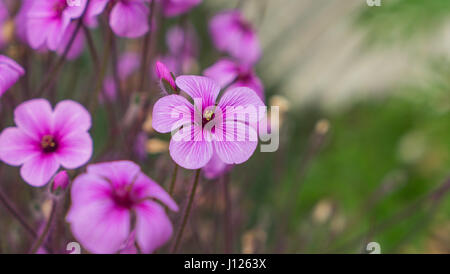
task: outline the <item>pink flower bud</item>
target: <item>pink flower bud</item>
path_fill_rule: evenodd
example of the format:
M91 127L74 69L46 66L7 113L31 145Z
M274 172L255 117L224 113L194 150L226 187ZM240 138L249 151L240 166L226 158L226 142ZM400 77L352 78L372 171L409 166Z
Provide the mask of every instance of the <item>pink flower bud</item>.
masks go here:
M64 190L69 184L70 179L66 171L60 171L55 175L54 180L52 187L52 191L54 192L58 190Z
M174 79L171 73L167 67L162 62L156 61L155 67L155 71L156 75L160 81L164 89L164 84L165 84L169 85L172 90L172 91L176 91L177 89Z

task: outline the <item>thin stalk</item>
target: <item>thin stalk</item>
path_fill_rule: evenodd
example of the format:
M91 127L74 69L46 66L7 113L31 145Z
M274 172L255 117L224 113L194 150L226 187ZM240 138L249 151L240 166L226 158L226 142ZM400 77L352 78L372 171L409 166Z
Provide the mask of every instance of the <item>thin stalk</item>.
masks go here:
M194 181L192 187L189 199L183 213L183 217L182 222L177 234L176 239L172 247L172 253L176 253L180 244L182 236L188 220L191 209L195 195L199 179L199 177L201 169L198 169L196 172Z
M145 36L142 51L141 68L140 70L141 72L139 80L138 92L142 92L145 86L148 72L149 62L149 53L152 36L153 21L155 6L155 1L152 1L150 5L150 14L148 19L149 21L149 26L150 26L148 34Z
M98 54L91 34L89 29L84 25L82 26L84 33L85 37L87 42L89 51L91 55L95 69L96 73L100 71L100 63Z
M225 253L229 255L232 251L232 243L233 239L232 228L231 207L231 201L229 191L230 178L229 174L225 174L223 177L222 181L223 189L223 197L225 206L224 209L224 227L225 235L224 239Z
M30 253L34 255L43 244L47 237L51 227L52 227L53 221L56 214L57 208L57 203L56 199L53 199L52 207L50 215L45 227L42 233L31 249Z
M169 195L171 196L173 195L176 182L178 170L178 166L175 162L175 165L172 176L171 183L169 189Z
M36 239L37 235L37 234L33 228L32 228L15 207L9 200L5 194L1 191L0 192L0 201L4 206L10 213L22 226L29 235Z

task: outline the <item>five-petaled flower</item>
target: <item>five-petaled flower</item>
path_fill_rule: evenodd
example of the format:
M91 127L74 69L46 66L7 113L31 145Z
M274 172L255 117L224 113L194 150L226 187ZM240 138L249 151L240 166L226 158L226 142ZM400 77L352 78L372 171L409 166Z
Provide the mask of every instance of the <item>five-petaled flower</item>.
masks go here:
M59 102L53 111L49 102L44 99L32 99L21 104L14 110L14 120L17 126L4 129L0 136L0 159L9 165L22 166L20 173L25 182L33 186L44 186L58 170L62 166L67 169L74 169L83 165L90 159L93 149L92 140L88 132L91 125L91 116L83 106L76 102L68 100Z
M225 164L239 164L248 160L256 148L257 144L257 121L260 117L259 113L264 104L254 91L246 87L241 87L228 90L224 93L216 105L216 101L220 92L220 88L215 81L207 77L199 76L179 76L176 80L176 86L186 93L194 100L194 105L181 95L168 95L158 100L154 106L152 126L157 131L163 133L176 131L172 137L169 148L172 159L181 166L187 169L198 169L204 167L210 160L215 152Z
M130 238L136 241L139 250L145 253L150 253L167 242L173 231L171 223L162 204L174 211L179 209L168 193L141 171L139 166L129 161L115 161L89 165L86 173L79 176L74 180L71 190L72 204L68 214L67 219L70 224L73 235L85 248L94 253L120 253Z

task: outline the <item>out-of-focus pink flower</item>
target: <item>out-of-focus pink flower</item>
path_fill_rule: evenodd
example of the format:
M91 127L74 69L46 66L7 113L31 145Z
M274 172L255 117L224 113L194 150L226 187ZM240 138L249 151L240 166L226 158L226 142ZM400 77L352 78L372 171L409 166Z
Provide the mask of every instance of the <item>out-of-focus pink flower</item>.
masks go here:
M140 62L140 57L138 53L129 51L131 52L129 52L123 53L119 59L118 66L118 75L121 80L124 80L134 73L139 67L141 63Z
M58 190L64 190L66 189L70 182L69 176L65 170L58 172L55 176L53 180L52 191L54 192Z
M233 61L229 59L221 59L214 64L210 67L205 70L203 74L217 81L222 88L229 87L229 88L242 87L247 87L255 91L258 95L264 102L265 98L264 93L264 88L260 78L258 78L251 67L245 64L240 64Z
M222 175L229 171L232 167L232 165L227 164L222 161L220 157L215 153L214 153L209 161L202 169L204 177L211 180L214 179L218 178Z
M242 63L253 64L257 62L261 54L261 49L258 37L255 31L252 27L249 22L246 21L240 11L236 10L231 10L218 14L211 19L209 26L210 33L215 46L221 51L227 52L232 56L236 58Z
M25 72L23 68L13 60L5 56L1 55L0 56L0 97L12 86L16 83L21 76L25 74Z
M136 0L132 1L128 0L118 0L113 7L110 14L109 23L114 33L122 37L131 38L135 38L139 37L143 35L149 31L148 17L149 13L149 6L145 3L149 0Z
M176 56L193 57L197 56L198 40L197 35L192 25L188 25L187 27L175 26L171 28L167 31L166 39L166 43L169 49L169 53Z
M134 151L139 160L143 161L144 160L146 159L147 155L146 147L146 143L148 138L146 132L142 131L138 134L137 134L134 146Z
M155 68L155 73L159 80L161 85L161 87L167 94L171 94L165 90L165 85L163 84L167 84L171 87L172 91L172 92L177 90L177 89L174 78L168 68L162 62L158 61L156 61Z
M179 95L168 95L158 100L153 108L152 125L155 130L162 133L176 131L172 137L169 148L172 159L179 165L187 169L196 169L204 167L211 159L214 152L225 164L239 164L248 160L256 148L257 144L256 121L258 117L258 110L265 105L254 91L245 87L237 88L227 91L216 104L220 89L214 80L203 76L179 76L176 80L177 87L188 94L194 101L194 105L185 98ZM248 109L253 109L254 113L246 113ZM252 118L247 119L245 113L249 114Z
M57 50L72 19L79 18L83 13L86 4L86 0L80 0L80 5L69 6L67 0L48 0L44 1L38 0L33 0L28 8L26 23L26 29L28 41L32 48L37 49L44 45L45 45L51 50Z
M75 169L85 164L91 158L93 147L92 140L88 132L91 125L91 117L89 113L83 106L76 102L68 100L59 102L53 111L49 102L44 99L32 99L21 104L14 110L14 119L17 126L4 129L0 136L0 159L11 166L21 166L20 174L27 183L33 186L42 186L46 184L62 165L65 169Z
M110 0L91 0L89 4L88 9L86 12L86 15L84 19L84 22L87 26L92 27L96 27L98 24L97 20L97 16L101 14L105 9L106 5L108 4Z
M104 80L102 93L99 94L99 99L100 103L104 103L106 101L112 102L116 100L117 96L117 89L113 76L106 76Z
M168 241L172 233L172 225L161 203L165 205L172 210L177 211L178 207L169 195L158 184L141 172L140 167L131 161L115 161L89 165L86 173L79 176L74 180L71 190L72 204L66 220L70 223L72 232L75 237L85 248L94 253L114 253L120 251L125 246L130 238L130 231L135 230L136 241L143 252L150 253ZM135 227L130 227L133 211L136 217Z
M179 15L187 12L202 2L202 0L163 0L162 2L164 15L167 17L171 17Z
M79 31L76 36L67 54L66 58L69 60L73 60L79 57L82 53L84 48L84 44L85 38L83 32ZM69 43L76 29L76 23L72 22L67 28L57 49L57 53L60 55L63 55L65 50Z

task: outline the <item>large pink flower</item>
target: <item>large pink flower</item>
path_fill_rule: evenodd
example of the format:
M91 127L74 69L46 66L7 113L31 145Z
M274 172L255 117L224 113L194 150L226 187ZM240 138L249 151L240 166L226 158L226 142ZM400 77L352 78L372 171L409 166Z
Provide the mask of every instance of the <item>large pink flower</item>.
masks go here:
M26 17L26 33L29 43L32 48L37 49L44 45L51 50L57 50L60 43L72 19L79 18L83 13L87 0L80 0L80 5L69 6L67 0L32 0L30 4L24 2L24 5L28 5Z
M170 154L173 160L182 167L189 169L196 169L204 167L210 160L215 152L225 164L239 164L248 160L256 148L258 142L257 138L256 127L260 109L264 104L254 91L246 87L242 87L229 90L223 95L217 104L216 103L220 88L215 81L207 77L199 76L179 76L176 80L177 87L188 94L194 101L194 105L185 98L179 95L168 95L158 100L154 106L152 126L158 132L164 133L175 131L170 142Z
M249 22L246 21L238 9L221 13L212 18L209 25L210 34L217 49L228 53L239 60L243 63L253 64L257 62L261 54L261 49L258 37L255 31L252 27Z
M18 80L25 72L23 68L13 60L5 56L1 55L0 56L0 98L4 92L5 92L18 81Z
M32 186L42 186L46 184L62 165L65 169L75 169L85 164L91 157L93 148L92 141L88 131L91 126L91 117L87 110L80 104L69 100L59 102L53 111L49 102L44 99L32 99L21 104L15 109L14 119L17 126L4 129L0 136L0 159L9 165L22 166L20 172L23 179Z
M94 253L114 253L122 251L121 247L130 246L126 243L132 238L134 246L134 231L137 244L143 252L150 253L167 242L172 233L172 225L161 203L165 205L172 210L177 211L178 207L172 199L158 184L142 173L139 166L129 161L116 161L89 165L86 173L77 177L73 183L71 191L72 204L67 217L68 222L70 222L73 235L85 248ZM133 213L135 217L135 226L131 226Z
M210 67L204 71L204 75L213 79L217 81L222 88L248 87L255 91L262 100L265 100L264 92L264 88L262 82L259 77L257 77L255 73L251 67L245 64L240 64L229 59L224 58L218 61Z

